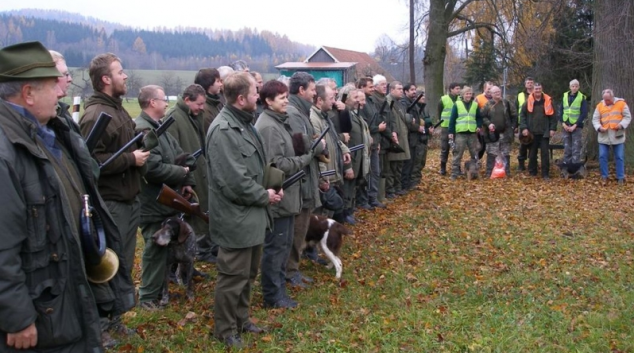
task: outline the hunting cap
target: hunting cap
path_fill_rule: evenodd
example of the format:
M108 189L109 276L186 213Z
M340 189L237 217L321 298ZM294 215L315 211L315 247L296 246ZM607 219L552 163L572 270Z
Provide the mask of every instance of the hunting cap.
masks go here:
M58 70L49 52L39 41L21 43L5 47L0 50L0 82L37 79L46 78L56 78L62 76Z
M285 178L285 174L282 170L278 169L274 163L269 163L264 169L264 175L263 186L267 189L274 189L277 193L281 189Z

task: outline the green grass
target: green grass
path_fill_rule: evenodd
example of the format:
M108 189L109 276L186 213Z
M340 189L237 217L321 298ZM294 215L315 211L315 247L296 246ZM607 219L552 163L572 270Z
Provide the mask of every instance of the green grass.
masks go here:
M631 215L634 185L599 187L597 170L592 172L589 179L573 182L555 178L549 183L520 175L508 180L450 181L437 175L437 150L432 150L424 175L425 185L418 190L398 199L385 210L357 213L360 224L353 227L354 235L346 239L341 255L344 265L343 282L334 281L334 271L304 262L301 269L316 280L310 289L290 293L301 305L292 311L262 309L259 282L255 287L252 315L259 324L272 330L263 336L244 335L250 352L634 352L634 291L633 241L634 225ZM124 318L129 325L139 327L141 335L124 340L118 351L175 352L200 352L223 351L223 346L208 336L213 324L214 269L208 266L202 269L212 274L211 280L197 284L197 299L193 304L173 297L171 305L160 313L152 314L135 309ZM190 310L198 315L194 321L181 321ZM184 289L173 286L170 290L182 294ZM139 267L137 263L134 277L139 280Z

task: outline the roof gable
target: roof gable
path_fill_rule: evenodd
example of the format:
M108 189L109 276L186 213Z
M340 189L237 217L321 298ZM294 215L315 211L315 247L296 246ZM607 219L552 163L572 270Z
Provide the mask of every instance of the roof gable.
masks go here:
M374 74L379 74L384 75L389 82L395 79L385 70L367 53L330 47L326 46L322 46L321 48L338 62L356 62L358 75L359 77L366 76L368 69Z

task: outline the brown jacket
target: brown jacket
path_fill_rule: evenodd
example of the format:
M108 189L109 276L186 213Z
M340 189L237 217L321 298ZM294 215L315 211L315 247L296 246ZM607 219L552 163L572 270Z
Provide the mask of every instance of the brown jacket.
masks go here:
M102 163L135 137L135 124L129 114L122 106L122 100L97 92L86 101L84 114L80 120L80 127L83 137L87 137L101 112L105 112L113 117L105 131L97 143L92 154L93 158ZM133 151L141 147L140 145L132 146L100 171L100 177L98 183L99 191L104 200L124 202L132 202L140 190L141 179L145 171L145 167L136 167Z

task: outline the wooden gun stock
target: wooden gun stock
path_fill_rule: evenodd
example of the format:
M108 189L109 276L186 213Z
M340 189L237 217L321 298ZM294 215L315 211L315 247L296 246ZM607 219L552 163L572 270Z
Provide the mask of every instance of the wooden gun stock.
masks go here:
M182 195L179 194L174 190L167 186L168 185L163 184L160 192L157 198L157 200L159 203L172 208L179 211L192 216L196 216L204 220L208 225L209 221L209 216L205 213L200 210L199 204L195 203L191 203L185 199Z

